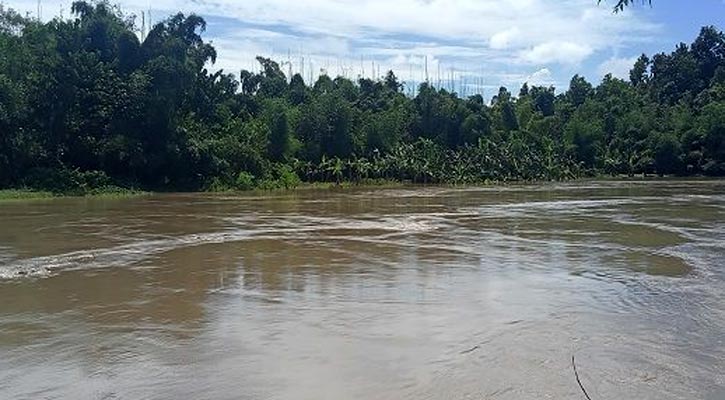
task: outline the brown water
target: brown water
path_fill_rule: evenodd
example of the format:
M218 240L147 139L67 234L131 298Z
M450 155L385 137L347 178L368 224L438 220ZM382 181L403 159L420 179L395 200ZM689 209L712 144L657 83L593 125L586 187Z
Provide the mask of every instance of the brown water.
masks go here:
M0 399L585 399L576 381L570 359L575 355L580 378L592 399L725 399L725 181L660 181L656 182L603 182L517 187L359 189L252 195L171 194L120 200L65 199L0 203Z

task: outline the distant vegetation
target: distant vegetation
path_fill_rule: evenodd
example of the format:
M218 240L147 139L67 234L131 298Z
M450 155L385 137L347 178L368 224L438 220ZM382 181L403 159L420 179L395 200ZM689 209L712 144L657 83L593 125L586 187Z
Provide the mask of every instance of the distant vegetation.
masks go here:
M106 3L75 2L72 8L75 19L40 23L6 9L0 11L0 187L86 193L105 187L134 187L167 190L214 190L293 187L303 182L328 182L380 180L408 180L416 182L470 183L522 180L559 180L599 174L725 174L725 35L713 27L704 27L692 45L679 44L671 54L642 55L634 65L628 81L608 76L596 86L575 75L566 91L556 95L553 87L524 86L517 97L502 87L488 105L480 95L467 98L423 83L414 99L407 97L393 71L377 80L320 76L316 82L305 82L299 74L287 78L277 62L259 57L262 73L242 71L238 76L207 70L218 54L201 36L206 22L198 16L178 14L156 25L141 43L132 20Z

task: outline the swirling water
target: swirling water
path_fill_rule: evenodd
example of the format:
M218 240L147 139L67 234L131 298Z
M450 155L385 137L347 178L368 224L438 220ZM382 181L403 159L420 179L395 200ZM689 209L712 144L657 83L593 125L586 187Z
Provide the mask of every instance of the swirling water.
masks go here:
M606 181L476 188L415 187L227 195L168 194L128 199L62 199L0 203L0 399L583 399L570 362L574 354L581 380L593 399L725 399L725 181Z

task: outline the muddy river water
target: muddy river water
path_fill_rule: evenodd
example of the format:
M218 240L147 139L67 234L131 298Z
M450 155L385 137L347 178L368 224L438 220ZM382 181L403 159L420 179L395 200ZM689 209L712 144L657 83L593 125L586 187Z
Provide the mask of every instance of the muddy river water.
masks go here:
M664 181L639 182L605 181L476 188L410 187L247 194L163 194L124 199L59 199L0 202L0 399L354 399L387 400L410 399L586 399L574 375L572 355L582 384L593 400L618 399L725 399L725 181Z

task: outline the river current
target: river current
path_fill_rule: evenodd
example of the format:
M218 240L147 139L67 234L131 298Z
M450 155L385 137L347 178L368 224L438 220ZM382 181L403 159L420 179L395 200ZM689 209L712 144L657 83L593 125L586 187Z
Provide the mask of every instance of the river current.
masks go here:
M492 187L409 187L238 194L162 194L124 199L67 198L0 203L0 399L390 399L585 399L571 364L574 356L579 379L592 399L725 399L725 181L604 181Z

